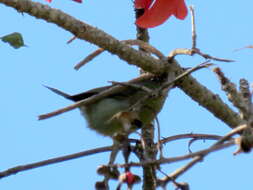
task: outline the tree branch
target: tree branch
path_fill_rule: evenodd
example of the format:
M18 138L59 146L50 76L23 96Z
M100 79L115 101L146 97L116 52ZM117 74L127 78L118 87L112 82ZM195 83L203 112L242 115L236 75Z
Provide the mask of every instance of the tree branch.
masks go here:
M236 113L231 109L230 109L228 105L223 102L219 95L213 93L203 85L199 83L196 79L191 76L187 76L177 83L177 87L178 87L182 90L195 101L200 105L202 106L212 113L213 115L221 120L227 124L230 128L234 128L238 126L243 123L243 121L237 113Z
M169 175L158 181L160 186L166 186L166 185L169 181L174 180L181 175L187 171L192 167L199 162L203 160L203 158L209 154L214 151L228 147L234 144L236 144L236 140L231 140L226 143L223 143L228 140L234 135L241 132L246 129L247 126L246 125L242 125L232 130L220 139L210 147L207 149L206 149L193 153L191 153L195 155L191 161L182 167L178 169ZM185 158L187 156L186 154Z
M153 160L139 163L137 162L132 162L128 164L114 164L110 166L112 167L123 167L121 168L128 167L139 167L151 164L157 165L164 164L168 164L180 161L187 160L193 158L197 156L209 154L209 153L224 149L225 148L229 147L235 144L235 142L236 141L232 140L228 142L223 144L220 144L216 146L212 146L206 149L201 150L193 153L185 154L185 155L168 158L164 158L157 160Z
M89 150L76 153L64 156L54 158L37 162L25 165L22 165L7 169L7 170L0 172L0 179L4 177L6 177L15 174L19 172L28 170L40 167L61 162L66 161L73 159L79 158L85 156L91 155L96 153L100 153L110 151L112 150L112 146L105 146L107 147L103 147Z
M146 71L157 74L167 71L174 72L176 75L183 72L179 65L175 61L169 64L165 64L163 61L156 59L129 46L125 44L114 38L108 34L97 28L91 26L81 21L76 19L69 15L59 10L51 8L49 6L27 0L0 0L0 3L4 4L7 6L15 8L18 11L27 13L34 17L42 19L48 21L46 22L54 23L60 27L70 32L79 38L85 40L94 44L112 53L118 55L122 59L129 63L129 64L133 64L141 68ZM190 76L186 76L182 81L177 83L178 87L181 89L194 100L211 112L218 118L226 123L233 128L243 122L242 121L237 114L230 109L220 98L205 87L198 83L194 78Z
M166 70L167 64L161 64L162 62L131 47L121 42L110 35L106 33L99 29L87 24L82 21L78 20L71 16L57 9L54 9L48 6L37 2L33 2L29 0L0 0L0 4L1 3L14 8L19 12L26 13L37 18L42 19L48 22L53 23L66 30L70 32L79 38L94 44L110 52L110 53L118 55L122 59L129 63L127 64L135 65L141 68L146 71L156 74L160 74Z

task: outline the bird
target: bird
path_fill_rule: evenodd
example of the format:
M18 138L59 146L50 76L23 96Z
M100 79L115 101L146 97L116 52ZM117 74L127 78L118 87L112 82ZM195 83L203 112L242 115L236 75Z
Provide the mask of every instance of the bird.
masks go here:
M81 105L79 108L82 114L86 120L89 128L104 136L108 136L112 137L118 134L124 133L128 134L140 128L144 125L151 123L162 108L168 93L168 89L163 90L154 97L141 87L154 91L159 88L168 78L167 74L157 75L146 73L126 83L119 83L92 89L85 92L73 95L70 95L55 88L47 86L46 87L53 92L69 100L76 102L95 96L118 85L121 87L117 90L108 95L89 104Z

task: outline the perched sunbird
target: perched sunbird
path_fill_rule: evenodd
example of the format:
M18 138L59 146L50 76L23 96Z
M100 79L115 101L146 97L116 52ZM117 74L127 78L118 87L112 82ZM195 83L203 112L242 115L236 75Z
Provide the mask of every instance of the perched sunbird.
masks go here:
M154 96L142 87L154 92L159 89L167 80L167 74L156 76L152 74L142 74L142 75L126 83L118 84L96 88L76 95L70 95L54 88L48 87L53 92L75 102L77 102L101 93L117 85L121 86L117 90L102 98L91 103L79 107L82 114L84 116L88 123L89 128L94 130L100 134L113 137L119 133L128 133L132 132L146 124L150 124L155 118L162 108L168 93L168 88L162 90Z

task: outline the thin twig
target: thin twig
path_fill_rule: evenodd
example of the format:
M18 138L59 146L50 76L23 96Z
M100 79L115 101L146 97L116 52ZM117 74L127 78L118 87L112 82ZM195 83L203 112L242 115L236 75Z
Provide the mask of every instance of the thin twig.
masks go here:
M200 140L205 140L203 141L207 140L207 139L199 138L195 138L191 139L188 143L188 150L191 154L192 153L191 146L194 142ZM208 139L209 140L218 140L214 138L215 139Z
M227 140L231 138L233 135L238 134L243 131L243 130L247 128L247 125L241 125L232 130L224 136L213 145L211 146L214 147L223 143Z
M185 186L189 186L187 183L183 182L184 183L179 183L175 181L175 180L171 178L172 179L170 179L177 188L175 189L178 190L178 189L185 190L189 190L189 187L188 189L182 188L182 186L185 187ZM159 187L159 186L163 188L165 190L166 190L166 183L163 182L165 181L158 179L157 182L157 187ZM170 178L168 175L159 168L157 170L167 177Z
M77 38L78 37L74 36L68 40L67 43L68 44L72 43L73 41L77 39Z
M215 140L221 139L219 138L222 138L222 136L215 135L205 134L199 134L188 133L184 134L176 135L165 138L161 140L161 143L167 143L172 141L184 139L188 138L199 139Z
M83 59L83 60L76 65L75 65L74 69L77 70L78 70L87 63L91 61L97 56L104 52L105 50L102 48L100 48L96 50Z
M187 154L180 156L173 157L160 159L158 160L152 160L139 163L140 162L132 162L128 164L114 164L110 166L112 167L123 167L121 168L130 167L141 167L149 164L153 164L157 165L162 164L167 164L176 162L191 159L189 158L193 158L196 156L204 155L229 147L235 144L235 142L236 141L232 140L226 143L222 144L212 147L212 146L206 149L201 150L196 152Z
M159 186L166 186L171 180L174 184L175 179L179 177L181 175L187 171L193 166L200 161L202 161L203 158L201 156L197 156L194 158L188 163L182 167L173 172L169 175L167 175L163 178L158 180L159 182Z
M239 51L245 49L253 49L253 46L252 45L248 45L250 46L247 46L233 50L235 51Z
M215 65L209 62L211 61L205 61L205 62L198 65L187 70L181 74L177 76L174 80L168 82L162 85L159 90L162 90L167 88L178 81L179 80L180 80L184 77L192 73L193 72L194 72L203 68L205 68Z
M155 164L170 163L179 161L202 155L203 157L211 152L219 150L230 146L234 144L234 141L230 141L225 144L221 144L235 134L239 133L240 132L246 128L246 125L242 125L232 130L226 135L222 138L216 143L209 148L193 153L181 156L169 158L166 158L158 160L150 161L142 163L134 163L118 165L111 165L114 167L118 166L122 167L131 166L143 166L147 164ZM78 158L85 156L91 155L96 153L100 153L104 152L111 151L113 147L111 146L106 146L108 147L103 147L89 150L77 153L59 157L42 161L29 164L25 165L18 166L11 168L8 169L4 171L0 172L0 178L6 177L17 173L20 172L40 167L65 161ZM187 136L187 134L185 134L180 137L181 136L176 136L166 139L167 142L173 140L179 139ZM192 136L194 134L188 134L189 136L191 135Z
M159 59L166 60L166 58L159 50L147 43L140 40L123 40L120 42L126 43L128 45L132 46L136 45L145 50L146 52L151 53L157 56ZM87 63L94 59L95 57L99 55L105 51L103 48L99 48L90 54L86 57L73 68L77 70L78 70Z
M196 45L197 39L196 41L197 37L196 32L195 17L195 13L194 8L193 6L190 6L191 18L191 22L192 26L191 24L192 28L192 49L194 49L198 46Z
M157 138L158 138L157 142L157 146L160 153L160 157L158 158L162 159L164 157L163 154L163 144L161 138L161 129L158 117L155 117L155 120L157 124Z
M235 60L233 60L221 58L214 57L207 54L203 53L198 49L197 48L193 49L182 48L179 48L175 49L169 53L168 58L170 60L174 58L175 56L180 55L187 55L194 56L192 55L197 54L201 56L206 59L215 60L213 61L228 62L235 62Z
M220 139L210 147L209 148L202 151L197 151L200 153L196 154L197 152L191 154L195 154L195 155L191 161L182 167L178 169L169 175L164 178L159 180L162 185L164 185L173 179L174 180L181 175L187 171L193 166L197 163L203 160L204 157L206 156L218 147L221 148L220 146L226 146L222 148L227 148L225 147L230 146L236 143L236 141L235 140L231 140L227 143L225 144L224 142L230 139L233 135L237 134L246 129L247 126L246 125L242 125L232 130ZM209 149L211 151L205 151Z
M194 51L193 49L194 53L199 55L206 59L210 59L215 61L226 62L235 62L235 60L233 60L221 58L214 57L208 54L203 53L198 49L194 49Z
M149 88L142 85L134 84L127 82L123 82L111 81L107 81L113 84L114 85L120 85L124 86L138 89L144 91L148 93L152 93L153 91Z
M227 142L228 143L222 143L229 139L234 135L239 133L244 130L247 126L246 125L242 125L232 130L211 146L209 148L205 149L192 153L180 156L169 158L165 158L157 160L148 161L140 163L134 162L128 164L124 164L112 165L112 167L126 167L133 166L137 167L142 166L149 164L158 164L171 163L188 159L193 158L197 156L205 156L210 153L215 151L223 149L231 146L235 144L235 140L233 139Z
M215 60L213 61L228 62L234 62L234 60L219 58L211 56L207 54L201 52L200 49L197 48L197 36L196 29L195 16L195 12L193 6L190 6L191 17L191 21L192 39L192 47L191 49L183 48L179 48L175 49L169 53L168 58L170 60L174 58L175 56L180 55L188 55L192 56L196 54L200 55L201 56L206 59Z
M112 150L112 146L107 146L105 147L104 147L88 150L72 154L64 156L54 158L37 162L25 165L22 165L7 169L7 170L0 172L0 179L17 173L20 172L32 169L49 165L59 163L65 161L82 157L90 155L97 153L107 152Z
M155 55L160 59L163 60L167 60L167 59L163 54L163 53L153 46L146 42L139 40L124 40L121 42L127 43L125 44L132 45L130 46L136 45L142 48L149 53L151 53Z

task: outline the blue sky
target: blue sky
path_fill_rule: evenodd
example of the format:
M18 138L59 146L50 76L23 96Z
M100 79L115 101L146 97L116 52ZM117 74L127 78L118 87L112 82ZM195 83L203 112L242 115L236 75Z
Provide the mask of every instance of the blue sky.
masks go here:
M70 94L78 93L96 87L106 85L108 81L126 81L138 75L138 69L120 60L116 56L105 53L98 57L77 72L72 68L97 47L82 40L76 40L68 46L65 42L72 37L70 33L56 26L34 18L26 14L22 15L13 9L0 4L1 29L0 36L15 32L22 32L27 47L16 50L1 42L1 68L0 75L1 87L0 112L1 116L0 137L1 158L0 171L11 167L111 144L111 139L99 135L87 128L84 120L80 115L78 109L44 121L38 121L37 116L68 105L72 103L52 93L42 86L43 84L58 88ZM192 0L186 1L187 5L194 5L196 10L197 44L201 50L214 56L237 60L233 63L216 63L232 81L238 83L240 78L247 78L251 84L253 80L252 70L253 50L247 49L235 52L235 49L253 44L252 8L253 4L252 0L236 1L206 1ZM99 164L107 163L108 154L104 153L20 173L0 180L0 189L11 190L19 189L34 190L52 190L57 189L66 190L71 189L80 190L93 189L94 182L103 179L96 174L96 169ZM210 155L177 180L188 182L193 190L203 189L207 190L216 189L246 189L253 185L251 178L252 153L233 157L234 147ZM131 0L85 0L81 5L70 0L54 1L50 5L101 29L121 40L135 38L135 31L133 5ZM192 132L225 135L230 128L185 95L182 91L175 89L171 93L163 110L159 115L163 137L179 134ZM151 39L150 43L167 55L172 49L179 48L191 48L191 34L190 15L183 21L172 18L162 25L150 30ZM219 83L210 69L205 69L192 74L215 93L220 95L230 105L220 87ZM187 149L187 141L170 143L166 147L166 155L170 157L186 153ZM183 67L190 67L205 61L198 56L181 56L177 59ZM165 172L169 173L187 162L182 162L172 165L166 165L162 167ZM192 150L206 147L213 142L198 142L192 145ZM37 0L43 4L47 2Z

